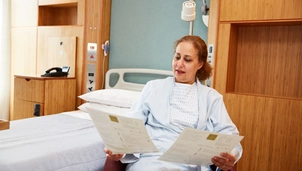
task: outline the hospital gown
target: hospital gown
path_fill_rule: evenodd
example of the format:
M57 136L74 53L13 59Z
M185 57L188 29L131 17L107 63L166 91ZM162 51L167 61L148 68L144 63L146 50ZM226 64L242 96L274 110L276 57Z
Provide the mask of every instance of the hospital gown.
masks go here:
M170 123L169 115L170 111L170 98L176 83L174 77L168 77L168 78L149 81L145 86L139 99L131 108L129 113L130 117L138 118L144 121L147 130L154 144L161 152L159 153L133 154L126 154L121 160L122 163L128 163L127 167L127 171L159 171L163 170L196 171L194 170L208 171L212 170L207 166L195 166L168 162L157 160L163 153L167 151L176 140L183 130L183 128ZM198 113L199 113L196 130L197 129L215 132L236 135L240 135L236 127L231 120L228 114L223 101L222 95L215 90L209 87L202 85L196 78L198 97ZM242 146L239 144L231 151L238 161L242 154Z

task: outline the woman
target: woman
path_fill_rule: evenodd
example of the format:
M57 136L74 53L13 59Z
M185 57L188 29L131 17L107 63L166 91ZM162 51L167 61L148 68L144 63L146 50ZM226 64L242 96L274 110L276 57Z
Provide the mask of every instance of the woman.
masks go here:
M147 130L154 144L161 152L159 153L135 154L120 154L112 155L111 151L105 148L105 151L109 159L128 163L127 170L139 171L169 170L195 170L210 171L210 166L194 166L190 165L166 162L157 160L164 152L168 150L182 132L185 127L189 127L214 132L229 134L238 135L239 133L236 127L231 120L227 112L221 95L213 89L203 85L200 82L205 80L211 76L212 69L207 60L207 47L204 41L199 36L185 36L176 42L175 49L175 53L172 62L174 77L169 77L165 79L161 79L150 81L146 84L142 92L140 99L131 107L130 116L141 119L145 124ZM231 153L222 153L221 156L213 156L212 162L222 170L227 170L231 169L236 161L238 161L242 154L242 148L239 143Z

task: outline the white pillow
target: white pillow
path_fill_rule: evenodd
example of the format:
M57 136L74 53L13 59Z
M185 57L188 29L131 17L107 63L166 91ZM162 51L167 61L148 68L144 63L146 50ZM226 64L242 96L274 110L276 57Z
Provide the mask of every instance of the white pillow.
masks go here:
M98 109L102 109L102 110L107 112L110 113L118 115L126 115L130 109L131 108L127 108L114 106L102 104L89 102L87 102L82 104L78 107L81 111L85 111L84 112L88 113L87 107Z
M109 105L115 106L122 107L130 108L138 99L141 93L142 92L128 90L118 89L102 89L100 90L96 90L79 96L79 97L87 102L91 102Z

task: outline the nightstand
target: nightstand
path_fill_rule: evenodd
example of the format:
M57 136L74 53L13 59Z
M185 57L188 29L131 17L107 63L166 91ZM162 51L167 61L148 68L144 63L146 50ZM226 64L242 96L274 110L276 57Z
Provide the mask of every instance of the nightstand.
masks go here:
M75 110L76 98L76 79L71 77L43 77L27 76L15 75L14 82L14 101L13 114L10 120L14 120L19 119L28 118L36 116L43 116L68 111Z

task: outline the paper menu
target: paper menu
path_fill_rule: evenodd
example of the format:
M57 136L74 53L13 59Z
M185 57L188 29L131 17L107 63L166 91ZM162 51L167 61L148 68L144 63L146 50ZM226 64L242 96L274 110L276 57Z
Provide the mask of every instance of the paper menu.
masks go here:
M111 114L100 109L90 108L86 107L90 115L92 120L104 142L105 146L115 154L149 153L159 152L148 135L145 125L141 120L124 116ZM234 147L243 139L243 136L222 134L199 130L191 128L185 128L184 130L174 143L162 156L157 159L170 162L205 166L212 165L211 158L215 156L220 156L220 152L231 152Z
M87 107L88 112L104 143L107 148L113 152L113 154L146 153L155 152L159 152L153 143L148 134L144 124L140 119L131 118L118 115L111 114L106 112L99 109L91 108Z
M184 130L175 142L159 159L160 160L185 164L191 164L196 165L207 166L212 164L211 158L215 156L220 156L220 152L231 152L235 147L243 138L243 136L232 135L222 134L205 131L195 129L191 128L185 128Z

